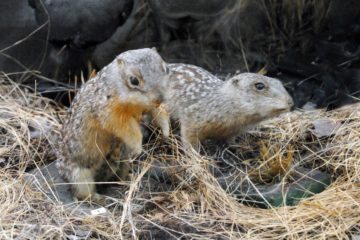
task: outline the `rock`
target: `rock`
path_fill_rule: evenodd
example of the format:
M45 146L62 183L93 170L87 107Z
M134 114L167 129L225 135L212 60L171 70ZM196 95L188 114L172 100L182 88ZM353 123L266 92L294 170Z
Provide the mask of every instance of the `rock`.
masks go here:
M93 52L92 59L96 66L101 67L105 66L107 64L112 61L112 59L122 51L126 42L130 40L130 35L135 29L141 20L138 16L138 11L141 7L141 0L134 0L132 11L129 15L127 19L124 24L120 25L113 31L112 35L108 37L105 41L97 45Z
M70 188L68 184L59 173L55 165L55 162L53 162L48 165L40 169L35 169L28 174L27 178L32 185L43 192L49 197L53 200L66 204L74 202L72 195L70 191Z
M243 180L242 182L240 177L234 177L230 176L217 179L219 183L227 192L234 195L242 202L253 206L253 205L264 208L277 207L284 205L293 206L303 199L307 198L323 191L331 182L331 178L329 174L316 169L299 168L298 167L291 176L290 181L284 181L268 184L257 184Z
M331 135L335 134L336 130L337 130L340 128L341 124L332 119L326 118L321 118L312 122L313 128L309 131L318 138L327 137L331 136Z
M3 71L7 73L14 72L23 71L27 68L39 68L46 49L46 28L38 28L33 10L27 3L27 0L20 0L16 1L10 0L0 0L0 30L2 34L0 44L0 71ZM50 64L46 63L44 67L49 67Z
M69 0L49 0L45 1L39 0L29 0L30 5L35 9L36 19L39 25L47 21L50 21L50 34L49 36L51 41L57 41L72 42L74 45L79 47L91 43L93 44L101 42L107 39L112 35L119 25L125 22L127 15L130 13L132 2L131 0L104 0L100 1L92 0L79 0L75 1Z

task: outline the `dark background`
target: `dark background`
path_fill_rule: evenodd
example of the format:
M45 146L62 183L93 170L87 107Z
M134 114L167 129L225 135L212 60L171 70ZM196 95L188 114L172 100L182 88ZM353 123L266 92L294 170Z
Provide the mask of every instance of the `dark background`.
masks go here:
M268 75L279 78L293 96L297 107L322 107L333 108L356 101L360 94L360 1L355 0L223 0L67 0L0 0L0 72L4 76L33 87L44 94L68 104L66 91L74 87L75 82L80 82L82 74L86 80L92 69L98 70L111 61L119 53L130 49L155 46L166 61L191 63L201 66L223 78L239 72L249 71L256 72L265 67Z

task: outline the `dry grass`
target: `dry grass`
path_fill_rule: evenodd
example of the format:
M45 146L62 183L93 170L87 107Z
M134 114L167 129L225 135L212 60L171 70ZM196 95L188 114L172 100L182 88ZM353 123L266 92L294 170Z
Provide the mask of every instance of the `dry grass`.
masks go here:
M22 90L5 75L0 80L0 131L1 135L0 144L0 166L4 169L14 169L24 171L28 167L41 162L49 162L51 159L50 153L51 148L50 143L54 142L49 139L55 137L60 126L57 115L62 113L54 108L55 104L48 99L40 98L35 94Z
M146 151L140 164L134 171L131 181L124 183L123 198L117 199L108 209L107 213L97 215L81 212L80 204L64 204L51 198L42 190L31 187L25 180L26 170L37 168L54 159L52 152L54 138L60 125L57 115L63 116L63 110L57 108L48 100L20 90L16 84L1 85L0 122L0 130L2 134L0 141L0 158L4 166L0 171L0 239L56 239L60 238L75 239L121 239L138 238L142 239L180 237L195 239L349 239L352 232L356 232L360 222L360 163L360 104L352 105L330 112L317 111L304 113L296 112L266 122L240 139L233 149L225 152L243 160L252 171L254 166L260 168L268 164L273 164L274 159L285 159L286 169L290 168L289 159L293 165L305 165L325 170L332 174L335 180L326 190L312 197L303 200L296 206L285 206L276 208L262 209L250 207L243 204L220 187L214 175L209 173L207 166L214 164L211 158L183 152L176 138L172 138L170 143L165 143L160 137L145 146ZM171 165L166 171L170 174L171 182L166 190L161 188L161 183L147 177L152 164L159 162ZM338 124L333 133L323 138L317 138L311 132L314 121L320 118L332 119ZM44 126L44 122L50 123L51 129L39 136L33 133L32 120L42 118L40 126ZM248 158L246 154L260 150L261 162L258 157ZM241 174L241 179L251 179L246 171Z

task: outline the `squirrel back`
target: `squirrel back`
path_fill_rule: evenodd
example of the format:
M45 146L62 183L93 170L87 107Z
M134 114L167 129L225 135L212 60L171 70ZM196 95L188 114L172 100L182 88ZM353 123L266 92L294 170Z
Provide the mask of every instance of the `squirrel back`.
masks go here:
M180 121L182 136L184 140L189 142L197 147L199 142L206 138L211 138L228 139L234 137L249 126L253 125L265 119L276 116L283 112L289 111L293 104L292 99L279 80L254 73L244 73L236 75L224 82L209 72L199 67L187 64L169 64L171 74L170 81L170 88L167 93L166 108L170 116Z

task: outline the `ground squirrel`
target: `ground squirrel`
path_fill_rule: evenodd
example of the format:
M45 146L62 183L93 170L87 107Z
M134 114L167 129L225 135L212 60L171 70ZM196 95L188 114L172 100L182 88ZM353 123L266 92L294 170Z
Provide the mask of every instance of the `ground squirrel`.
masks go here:
M121 54L112 62L101 70L98 74L83 85L72 103L70 114L62 129L62 137L59 148L57 166L60 173L70 182L75 197L80 200L90 199L96 202L103 202L104 198L95 191L95 181L105 181L115 174L123 179L128 173L128 163L123 159L122 164L120 161L125 149L132 156L140 155L142 148L142 135L139 123L144 113L154 110L163 101L163 93L167 89L169 69L155 49L145 49L131 50Z
M199 67L187 64L168 64L170 71L170 88L167 92L166 109L172 118L179 120L181 128L181 135L184 144L190 144L195 150L199 150L199 145L203 140L208 138L230 140L246 128L268 118L276 116L283 112L288 111L293 105L292 99L279 80L254 73L245 73L239 74L225 81L223 81L207 71ZM166 121L163 120L165 131L167 130Z

